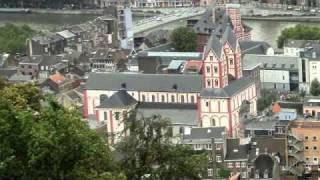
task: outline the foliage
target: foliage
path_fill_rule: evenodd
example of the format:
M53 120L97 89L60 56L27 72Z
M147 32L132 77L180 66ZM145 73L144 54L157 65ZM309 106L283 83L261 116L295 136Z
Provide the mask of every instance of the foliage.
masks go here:
M230 170L224 168L220 168L218 172L218 176L222 178L229 178L230 176L230 172L231 174Z
M36 32L30 28L30 27L26 25L21 26L16 26L12 24L6 24L5 26L1 27L0 28L0 52L4 52L13 54L14 53L20 53L24 52L26 45L26 39L31 36Z
M317 78L315 78L311 83L310 90L310 94L312 94L314 96L319 96L320 94L320 84Z
M120 165L128 178L135 179L139 179L148 174L152 179L156 178L165 179L182 179L186 178L193 179L199 179L198 175L205 171L208 164L206 154L202 153L196 154L191 148L191 147L179 144L177 145L172 144L170 140L171 134L171 125L168 119L164 119L160 115L156 115L146 118L141 115L137 118L136 114L131 114L126 127L127 127L124 132L130 132L130 135L124 138L124 140L117 144L116 150L123 155Z
M197 36L195 32L193 30L186 27L179 27L173 31L171 35L171 39L176 50L184 52L192 52L196 51L197 41Z
M279 36L277 41L279 49L280 47L281 49L284 45L284 42L289 39L306 40L320 40L320 29L319 27L315 27L302 25L298 25L296 26L291 28L287 28L282 31L280 36Z
M74 111L68 111L49 98L46 102L46 106L39 106L41 100L41 96L37 95L38 89L29 84L24 85L9 85L0 91L1 94L0 99L0 177L6 179L62 179L78 179L82 180L91 179L126 179L123 175L116 173L116 167L113 166L110 151L101 137L100 137L92 130L90 130L85 122L81 121L81 115Z
M263 111L264 110L268 107L274 102L278 99L278 95L275 91L267 90L262 90L261 93L261 97L258 99L257 104L257 108L259 112Z

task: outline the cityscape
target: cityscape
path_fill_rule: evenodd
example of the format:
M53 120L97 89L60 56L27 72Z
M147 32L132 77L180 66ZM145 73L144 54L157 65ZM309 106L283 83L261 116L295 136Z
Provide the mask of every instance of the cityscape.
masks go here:
M0 0L0 180L48 179L57 180L201 180L316 180L320 179L320 6L318 1L301 1L263 0L257 1L179 0Z

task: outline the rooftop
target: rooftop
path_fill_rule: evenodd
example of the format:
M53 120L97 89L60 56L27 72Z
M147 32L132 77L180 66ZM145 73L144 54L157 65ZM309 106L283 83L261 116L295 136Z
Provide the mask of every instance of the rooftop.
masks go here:
M164 118L169 118L169 119L173 125L182 125L197 126L197 114L196 105L192 104L175 104L169 103L171 104L165 103L156 103L140 102L137 107L137 112L141 112L146 117L154 115L160 115Z
M263 65L260 67L263 69L282 69L280 70L286 69L291 71L295 70L296 72L298 69L298 57L287 56L271 55L273 56L267 55L261 55L249 54L245 54L243 58L243 66L246 67L254 66L258 64L259 64Z
M230 97L239 91L253 84L254 83L251 79L244 77L243 77L239 79L231 82L229 85L223 88L205 88L201 91L200 96L205 97L219 97L226 98Z
M115 93L109 98L107 98L102 102L100 104L97 108L123 108L136 104L137 102L135 99L124 90L120 90Z
M203 86L202 83L202 77L199 75L191 75L169 74L152 74L130 73L90 73L86 85L86 89L91 90L114 90L116 91L122 89L124 85L127 90L136 90L156 92L163 92L161 91L170 92L200 92Z
M225 136L226 132L226 128L224 127L205 127L207 128L202 127L198 127L196 128L192 128L190 132L188 133L185 132L184 136L183 137L184 141L193 140L207 139L216 138L221 139Z

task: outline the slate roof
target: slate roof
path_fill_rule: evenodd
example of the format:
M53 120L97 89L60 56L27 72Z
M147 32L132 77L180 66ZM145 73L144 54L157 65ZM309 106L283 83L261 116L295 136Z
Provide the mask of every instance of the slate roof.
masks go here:
M141 113L146 117L159 114L160 115L164 118L169 118L172 124L175 125L186 125L197 126L197 112L196 105L194 104L181 104L175 103L177 104L162 103L140 102L137 107L136 111Z
M275 130L275 127L279 121L280 120L272 120L268 121L253 121L246 124L245 125L245 129L248 130Z
M226 155L225 160L228 161L234 161L242 159L246 160L248 159L249 151L249 146L248 144L242 145L240 143L240 139L238 138L234 139L227 139L226 142Z
M196 127L198 128L192 128L190 134L185 134L183 137L184 140L188 140L205 139L209 139L213 138L222 139L224 134L225 132L226 134L226 128L224 127L212 127L200 128Z
M31 63L37 64L41 63L42 59L42 56L40 56L36 55L38 56L34 56L28 57L30 56L25 56L20 58L20 63L24 64Z
M222 50L222 46L219 39L218 39L214 33L212 33L210 37L206 46L205 47L205 55L212 49L218 57L219 59L221 56Z
M286 56L282 56L272 55L274 56L265 55L247 54L243 56L243 66L247 66L256 65L257 63L261 63L262 65L261 69L280 69L282 70L287 69L291 71L297 71L298 69L298 57Z
M119 90L103 102L96 108L122 108L136 104L138 102L135 99L124 90Z
M305 48L305 51L301 52L301 56L307 58L309 58L311 60L318 60L316 61L320 60L320 44L318 43L313 43L309 45L308 44Z
M229 23L228 25L227 25L221 40L222 44L225 44L227 41L233 49L234 50L236 49L237 43L237 38L234 33Z
M242 40L244 41L239 41L240 48L243 54L258 54L265 55L267 54L267 50L272 47L268 43L261 41L252 41Z
M203 16L201 16L200 20L195 24L193 28L196 33L199 34L205 34L210 35L211 31L215 28L214 27L212 16L212 10L210 10L208 9Z
M130 90L145 91L158 91L173 92L177 91L178 92L200 92L203 86L202 83L202 77L199 75L191 75L169 74L150 74L128 73L90 73L86 85L86 89L91 90L118 90L122 88L122 84L126 84L126 89ZM176 84L177 89L173 88Z
M223 88L205 88L201 91L200 96L209 98L211 97L215 97L228 98L232 96L239 91L242 90L247 87L254 83L254 81L253 80L246 77L243 77L235 81L233 81L227 86Z
M44 66L55 65L59 63L61 61L62 57L56 56L42 56L42 59L40 63L40 67L41 65Z

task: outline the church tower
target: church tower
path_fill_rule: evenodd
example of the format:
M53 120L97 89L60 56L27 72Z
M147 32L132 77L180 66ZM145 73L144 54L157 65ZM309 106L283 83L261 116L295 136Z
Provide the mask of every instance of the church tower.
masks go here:
M226 58L228 70L228 79L231 80L240 79L242 76L242 70L241 55L241 51L239 45L238 39L233 31L230 23L228 23L222 37L221 42L222 40L223 49Z
M222 45L221 44L220 39L218 39L214 33L212 33L208 42L205 48L204 49L204 59L203 72L205 88L223 88L228 85L228 80L227 63L225 60L225 56Z

